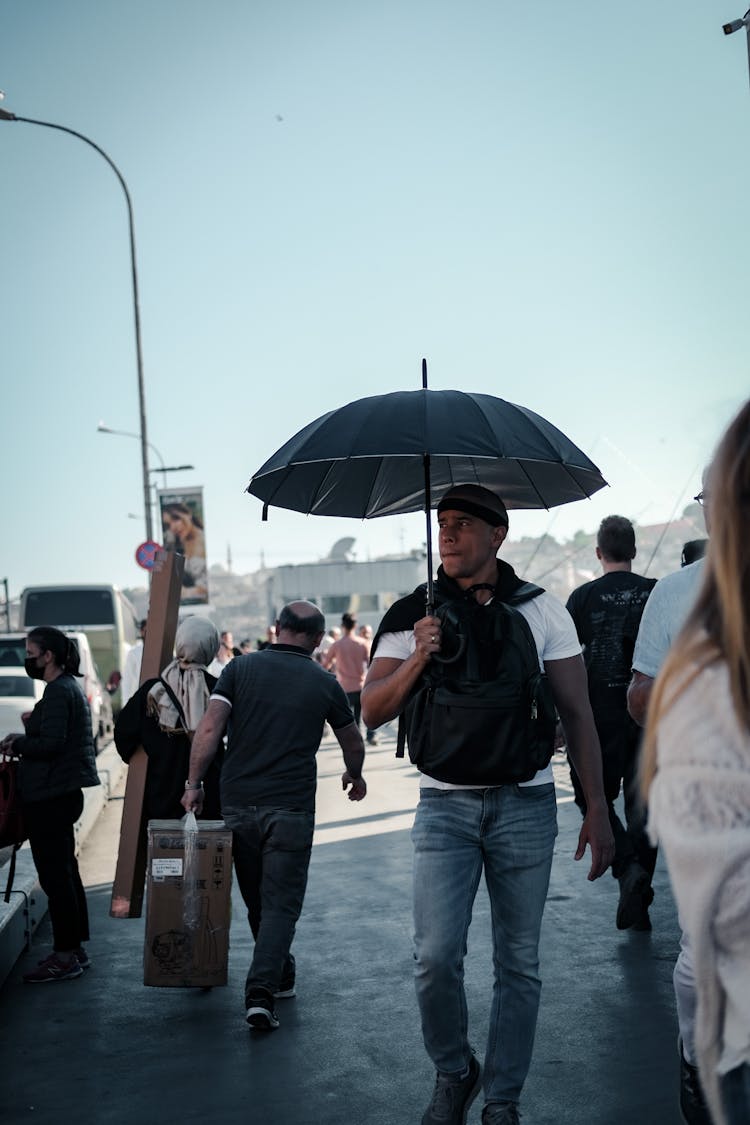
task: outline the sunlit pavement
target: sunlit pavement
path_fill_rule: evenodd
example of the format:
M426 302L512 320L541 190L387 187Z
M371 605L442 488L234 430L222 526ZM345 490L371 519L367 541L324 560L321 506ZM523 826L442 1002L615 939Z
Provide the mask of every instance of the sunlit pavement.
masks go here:
M44 922L0 993L2 1072L0 1112L3 1122L48 1125L69 1119L91 1124L220 1122L224 1125L418 1125L432 1088L433 1074L422 1047L412 983L409 831L418 794L418 776L412 765L394 759L395 729L386 728L366 759L368 797L359 804L347 800L341 789L342 756L329 733L320 751L317 828L307 898L294 946L298 962L298 998L277 1003L282 1027L271 1033L250 1032L244 1021L243 980L251 954L251 938L236 888L228 987L210 991L145 988L142 983L143 920L114 920L108 914L122 801L110 800L84 847L81 860L92 916L91 969L79 980L44 986L23 985L21 977L49 949L49 922ZM543 993L534 1059L522 1101L523 1125L678 1125L676 1029L670 973L679 947L676 917L663 865L657 867L653 934L620 933L613 927L618 887L609 875L593 884L586 882L587 861L572 862L581 817L573 802L564 757L555 756L560 830L541 942ZM472 1037L481 1058L490 1004L489 907L481 888L470 933L466 972ZM481 1097L469 1113L470 1125L480 1122Z

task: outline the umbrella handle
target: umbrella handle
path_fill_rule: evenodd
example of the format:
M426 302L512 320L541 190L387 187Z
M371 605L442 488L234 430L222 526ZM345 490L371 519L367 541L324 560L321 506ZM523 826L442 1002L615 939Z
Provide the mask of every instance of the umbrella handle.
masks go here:
M455 663L462 657L465 651L467 643L467 638L465 634L461 634L459 638L459 643L457 651L451 656L445 657L438 653L431 654L431 659L439 664L448 665Z

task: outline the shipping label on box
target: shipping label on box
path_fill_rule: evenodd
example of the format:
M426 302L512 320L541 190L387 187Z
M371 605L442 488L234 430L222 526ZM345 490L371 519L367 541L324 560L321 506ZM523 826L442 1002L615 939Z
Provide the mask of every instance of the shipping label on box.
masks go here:
M146 932L144 956L144 983L151 986L174 987L209 987L227 984L232 864L232 834L222 821L197 821L197 831L185 831L180 820L151 820L148 825Z

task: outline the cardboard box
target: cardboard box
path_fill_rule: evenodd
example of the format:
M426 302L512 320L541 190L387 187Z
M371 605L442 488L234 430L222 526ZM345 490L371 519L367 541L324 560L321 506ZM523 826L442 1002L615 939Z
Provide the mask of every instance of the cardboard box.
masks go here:
M180 820L153 820L148 823L146 930L144 957L144 985L167 987L211 987L227 984L232 858L232 834L222 821L197 821L198 831L186 833Z

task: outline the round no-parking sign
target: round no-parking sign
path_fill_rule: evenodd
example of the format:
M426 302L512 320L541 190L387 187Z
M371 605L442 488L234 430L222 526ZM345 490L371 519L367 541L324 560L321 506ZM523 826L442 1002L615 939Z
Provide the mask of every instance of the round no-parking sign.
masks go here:
M162 548L159 544L152 540L147 540L139 545L135 552L135 559L139 566L150 571L154 567L156 555Z

